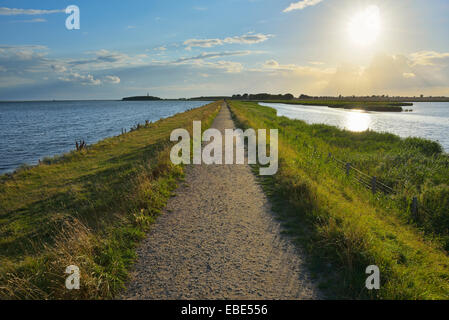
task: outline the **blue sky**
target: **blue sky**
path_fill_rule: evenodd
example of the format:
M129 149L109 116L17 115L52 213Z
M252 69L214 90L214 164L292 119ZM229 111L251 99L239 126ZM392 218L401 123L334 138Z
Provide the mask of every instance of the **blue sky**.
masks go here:
M0 100L57 99L116 99L124 96L150 94L168 98L262 92L322 95L378 94L401 95L449 95L449 0L299 0L230 0L210 1L191 0L69 1L15 1L0 1ZM374 7L378 13L376 34L354 25L354 21L366 20L362 12ZM63 10L69 5L77 5L80 9L80 30L67 30L65 26L67 15ZM370 43L361 45L362 40L370 39Z

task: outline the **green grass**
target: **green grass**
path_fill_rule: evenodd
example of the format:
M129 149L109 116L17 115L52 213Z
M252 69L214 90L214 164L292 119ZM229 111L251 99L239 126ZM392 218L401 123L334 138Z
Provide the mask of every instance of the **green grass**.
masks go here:
M323 100L296 100L292 101L278 100L271 100L267 101L262 101L269 103L280 103L298 105L328 106L329 107L334 108L353 109L369 111L388 112L403 112L403 106L413 106L413 103L395 102L386 102L364 101L357 101Z
M144 238L152 223L166 204L183 173L182 167L172 165L169 159L170 133L176 128L186 128L191 131L192 120L202 120L204 129L208 127L219 110L219 103L212 104L167 118L151 124L141 125L131 132L104 140L80 152L74 152L46 160L39 166L22 168L13 174L0 176L0 299L102 299L113 298L123 287L128 275L128 270L136 258L135 249L138 242ZM81 290L65 290L65 268L71 264L79 266L81 273Z
M309 125L302 121L277 116L274 109L260 106L256 103L230 101L231 109L237 122L242 128L279 128L279 171L275 176L261 179L261 183L274 204L274 208L283 222L285 229L309 254L309 263L322 280L321 285L330 296L342 298L403 299L449 299L449 258L444 248L448 224L448 155L441 152L441 147L436 143L416 138L402 139L394 135L369 132L355 133L324 125ZM392 198L378 194L374 196L368 191L352 183L327 160L328 152L386 181L395 188L402 188L399 194ZM412 195L417 195L435 213L428 217L419 217L419 221L413 220L406 206L400 204L402 196L407 199ZM369 291L365 289L366 267L373 264L380 267L382 284L380 291Z

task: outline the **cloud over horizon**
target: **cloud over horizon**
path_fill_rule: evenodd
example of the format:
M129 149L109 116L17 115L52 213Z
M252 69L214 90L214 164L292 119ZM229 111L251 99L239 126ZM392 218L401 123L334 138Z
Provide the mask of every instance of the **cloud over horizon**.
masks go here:
M449 52L447 53L441 53L433 51L421 51L417 52L410 55L410 58L414 66L415 65L431 66L440 65L449 65Z
M449 53L423 51L404 55L376 54L367 66L363 66L351 63L344 63L334 67L323 67L319 65L307 66L309 65L282 64L273 59L268 60L263 63L261 68L254 71L266 73L267 77L275 78L278 85L278 91L283 87L294 93L299 91L315 95L370 95L375 94L404 95L417 95L421 94L437 96L444 90L449 94Z
M25 86L29 88L64 84L63 88L100 88L113 85L122 90L133 83L136 71L150 69L158 80L162 74L172 75L171 81L178 83L182 80L190 82L193 78L200 88L203 83L215 83L216 88L223 84L222 94L228 87L229 93L239 91L250 83L253 87L249 91L291 92L296 95L303 93L315 95L369 95L373 94L408 95L426 94L435 96L445 92L449 93L449 52L440 52L429 50L424 50L407 54L377 54L366 66L349 63L332 65L324 61L283 62L282 58L265 51L252 51L248 50L230 51L203 52L187 57L169 55L159 62L153 58L158 55L157 51L152 55L114 51L103 49L85 52L80 56L58 58L52 57L50 48L40 45L0 45L0 92L7 93L9 87L12 91ZM242 58L254 54L265 56L265 60ZM134 81L143 81L148 75L142 72L142 78ZM234 78L230 81L222 82L225 76ZM232 61L221 60L221 58L232 57Z

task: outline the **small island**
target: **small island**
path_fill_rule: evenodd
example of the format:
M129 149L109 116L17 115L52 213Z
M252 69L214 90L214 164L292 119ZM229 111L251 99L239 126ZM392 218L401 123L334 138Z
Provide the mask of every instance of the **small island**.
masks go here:
M121 100L123 101L158 101L162 100L161 98L147 95L148 96L142 96L126 97Z

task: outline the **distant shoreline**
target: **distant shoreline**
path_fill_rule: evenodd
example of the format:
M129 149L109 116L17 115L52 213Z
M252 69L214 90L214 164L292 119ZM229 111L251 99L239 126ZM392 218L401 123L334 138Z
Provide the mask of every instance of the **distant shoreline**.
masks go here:
M449 102L449 97L389 97L391 98L383 97L310 97L306 98L283 99L282 102L285 103L299 104L303 103L307 104L319 102L329 102L329 101L345 103L349 102L368 103L403 103L426 102ZM32 100L0 100L0 103L13 103L36 102L67 102L90 101L207 101L230 100L236 100L252 102L264 102L268 99L258 99L257 100L251 99L235 98L231 96L207 96L187 98L163 98L147 96L136 96L134 97L129 97L114 99L54 99ZM272 100L281 101L277 99L269 99L267 100Z

